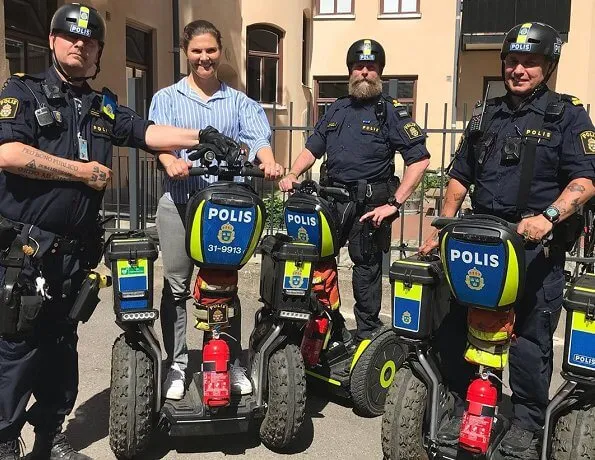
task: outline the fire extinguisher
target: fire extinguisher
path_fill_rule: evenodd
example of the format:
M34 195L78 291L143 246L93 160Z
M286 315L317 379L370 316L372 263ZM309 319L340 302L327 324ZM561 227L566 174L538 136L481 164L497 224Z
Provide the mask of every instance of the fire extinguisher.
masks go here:
M322 316L311 319L306 325L301 345L301 351L306 367L312 367L318 364L321 352L329 326L329 321L326 316Z
M230 378L229 371L230 351L227 342L220 338L218 331L213 331L213 338L206 343L203 348L203 362L202 366L203 388L203 402L206 406L213 407L222 407L230 404Z
M463 416L459 438L459 445L466 450L478 454L485 454L488 450L492 426L495 417L498 398L498 390L489 378L490 374L484 372L476 379L472 381L468 388L466 399L466 409Z

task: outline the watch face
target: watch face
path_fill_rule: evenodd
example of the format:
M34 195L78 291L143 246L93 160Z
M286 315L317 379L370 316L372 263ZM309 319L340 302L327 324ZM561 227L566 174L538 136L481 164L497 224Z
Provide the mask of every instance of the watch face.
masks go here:
M559 210L554 207L547 207L544 213L547 218L551 221L556 221L559 217Z

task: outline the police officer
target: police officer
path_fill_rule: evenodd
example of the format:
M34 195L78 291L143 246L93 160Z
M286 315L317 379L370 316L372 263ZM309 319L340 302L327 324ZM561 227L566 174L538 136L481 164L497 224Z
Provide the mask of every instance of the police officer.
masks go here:
M484 107L479 103L458 149L451 171L442 214L448 218L456 215L469 188L473 185L472 204L475 213L490 214L518 223L518 231L526 240L526 269L527 277L524 297L515 312L514 338L510 350L510 382L514 412L511 427L499 446L501 455L524 458L537 458L535 432L543 426L553 363L553 334L560 316L564 283L565 245L572 242L572 222L576 222L574 213L595 194L595 130L579 99L551 92L546 85L560 58L562 41L557 31L548 25L535 22L517 25L507 33L501 50L502 72L507 95L488 100ZM457 444L466 387L476 369L462 360L466 338L464 309L459 307L458 322L445 330L445 369L447 379L457 401L455 415L439 432L439 442ZM424 254L437 246L437 231L419 249ZM545 250L541 240L551 233L554 239Z
M369 337L380 326L382 250L388 250L390 243L390 223L398 214L398 210L419 183L429 163L429 153L425 146L425 133L411 118L405 106L382 94L381 74L385 65L385 51L376 40L362 39L353 43L347 53L346 63L349 73L349 96L337 99L318 122L305 147L292 166L288 175L280 181L280 189L285 191L326 152L328 181L332 185L345 187L350 193L350 200L336 203L340 224L340 244L344 245L348 239L349 254L354 264L352 277L357 331L354 344ZM408 167L397 190L394 174L394 156L396 149L401 153ZM344 331L343 341L350 340ZM372 230L375 235L368 239Z
M85 276L100 260L102 248L102 231L98 226L97 219L106 185L111 176L112 147L117 145L162 151L191 147L197 143L198 131L157 125L142 119L130 109L117 104L115 95L105 88L102 92L93 91L86 81L97 75L105 39L105 21L95 9L81 4L67 4L58 9L52 18L49 42L54 64L41 75L10 77L0 95L0 299L0 460L18 460L20 452L18 438L26 420L34 426L36 437L29 459L58 459L77 460L90 458L73 450L61 431L64 419L71 411L76 400L78 382L77 321L69 315ZM171 155L166 167L168 175L177 177L187 176L188 165ZM26 408L32 393L36 401L26 413Z

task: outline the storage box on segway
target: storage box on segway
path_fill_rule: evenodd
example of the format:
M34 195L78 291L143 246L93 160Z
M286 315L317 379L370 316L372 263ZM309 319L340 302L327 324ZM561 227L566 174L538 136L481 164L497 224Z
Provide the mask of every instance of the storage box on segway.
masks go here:
M286 310L306 312L310 311L310 296L312 285L313 265L318 259L318 250L316 246L308 243L296 242L286 235L277 234L265 237L260 245L262 256L260 286L260 293L263 301L277 310Z
M153 278L154 262L158 255L157 245L151 237L141 232L114 233L107 242L105 254L106 265L111 268L113 281L114 301L114 310L121 320L130 321L154 320L157 316L157 310L153 310Z
M414 339L424 339L429 338L431 334L439 325L449 309L449 291L443 272L442 265L438 257L423 258L416 255L394 262L391 267L389 274L392 287L392 327L399 335Z
M566 320L564 351L563 370L580 376L595 377L595 274L583 274L568 290L564 302L567 313Z

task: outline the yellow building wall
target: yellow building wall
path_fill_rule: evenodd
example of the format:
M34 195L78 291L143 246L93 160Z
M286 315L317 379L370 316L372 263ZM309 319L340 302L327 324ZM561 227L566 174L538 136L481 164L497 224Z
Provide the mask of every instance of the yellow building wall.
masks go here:
M421 17L395 19L379 18L379 1L355 1L354 20L315 17L313 26L314 34L314 50L312 64L312 73L314 77L327 76L347 76L345 60L347 50L354 41L361 38L373 38L382 44L386 53L385 75L408 76L417 76L416 103L415 119L423 128L426 117L426 103L428 103L427 116L427 128L442 128L444 123L444 104L451 106L453 90L452 82L454 66L454 55L456 8L457 0L444 0L440 1L420 1ZM439 166L442 150L442 134L429 134L427 144L432 156L432 167ZM450 136L447 135L446 144L447 153L450 147ZM450 123L450 108L447 113L447 127Z

